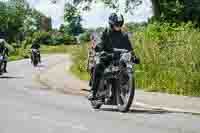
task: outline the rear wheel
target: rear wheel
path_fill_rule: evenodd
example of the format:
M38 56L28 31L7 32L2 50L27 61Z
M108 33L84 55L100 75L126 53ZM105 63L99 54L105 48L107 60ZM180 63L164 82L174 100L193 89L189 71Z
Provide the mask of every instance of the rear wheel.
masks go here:
M118 86L116 91L117 101L117 106L119 111L121 112L125 112L129 111L129 109L131 105L134 98L135 90L135 78L134 78L132 73L127 73L128 80L127 80L125 84L124 85L124 81L122 81L122 77L119 81Z
M33 64L35 68L38 64L38 60L37 55L34 55L33 53Z
M37 61L34 61L33 65L35 66L33 67L37 67L37 63L38 65Z

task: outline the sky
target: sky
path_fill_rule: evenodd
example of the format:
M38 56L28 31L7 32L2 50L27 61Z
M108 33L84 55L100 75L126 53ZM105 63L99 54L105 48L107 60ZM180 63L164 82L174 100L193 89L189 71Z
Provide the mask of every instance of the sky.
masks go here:
M64 21L64 16L63 18L64 12L64 4L66 0L55 0L57 1L56 4L52 4L51 0L26 0L30 3L31 7L35 8L43 13L48 16L52 18L52 22L53 28L59 28L60 24L62 24ZM94 3L96 4L92 4L92 8L91 10L87 12L83 12L81 15L83 19L82 23L84 27L89 28L95 28L101 26L106 26L108 21L107 20L110 13L113 12L111 8L110 10L107 6L106 8L102 3ZM134 14L134 15L129 14L125 14L123 13L125 17L125 21L128 22L136 22L147 21L147 20L151 15L152 17L152 13L150 0L143 0L143 3L135 9ZM120 0L121 4L120 5L120 9L123 9L123 5L124 0Z

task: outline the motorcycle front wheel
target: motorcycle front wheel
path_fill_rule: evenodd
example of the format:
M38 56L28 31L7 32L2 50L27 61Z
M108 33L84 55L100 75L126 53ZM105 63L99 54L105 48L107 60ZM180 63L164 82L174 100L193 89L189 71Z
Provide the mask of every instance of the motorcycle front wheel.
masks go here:
M95 109L100 109L102 105L103 104L98 101L99 100L94 100L92 101L91 102L92 108Z
M132 73L127 73L128 80L127 80L125 84L123 82L122 84L121 78L119 81L117 87L116 93L117 107L120 112L125 112L129 111L129 109L132 104L134 98L135 92L135 79Z
M3 71L3 63L4 62L0 61L0 75L2 75Z
M95 100L91 100L91 105L93 109L100 109L103 104L102 99L98 99L98 98ZM99 84L99 88L102 88L104 85L104 81L102 78ZM98 95L99 91L99 90L98 88L97 95ZM97 96L97 97L98 97L98 96Z

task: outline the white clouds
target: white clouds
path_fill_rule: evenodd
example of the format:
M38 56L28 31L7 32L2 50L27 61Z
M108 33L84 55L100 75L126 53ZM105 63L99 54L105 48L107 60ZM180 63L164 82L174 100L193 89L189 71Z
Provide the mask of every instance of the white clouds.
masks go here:
M60 24L63 23L64 9L65 0L57 0L56 4L52 4L51 0L27 0L30 4L38 10L51 17L52 18L53 26L54 27L59 27ZM112 11L112 10L104 6L103 4L99 3L93 3L92 6L92 10L88 12L84 12L80 15L82 15L84 20L83 22L83 26L88 27L93 27L104 26L107 24L107 20L109 15ZM143 0L143 4L136 8L134 15L126 14L124 14L125 18L125 20L129 22L132 21L145 21L150 16L152 16L151 5L150 0ZM124 0L120 0L121 5L120 10L122 10L123 6L122 3L124 3ZM70 1L68 0L66 0L66 1Z
M85 27L91 27L106 26L108 21L107 20L110 13L114 11L113 10L106 7L103 4L99 3L97 4L93 4L92 6L92 10L86 13L84 13L82 14L84 21L83 23ZM120 0L120 11L122 11L121 13L123 14L126 22L136 22L147 21L148 18L152 16L152 13L151 4L150 0L143 0L143 1L142 5L139 6L135 9L134 14L134 15L124 13L123 11L125 2L124 0Z
M82 13L81 15L83 18L83 26L88 27L92 27L105 26L107 23L107 21L106 21L109 15L112 11L112 10L106 7L101 3L97 3L99 4L94 4L92 5L92 9L91 11Z
M7 0L0 0L0 1L5 2L9 1Z
M28 0L29 2L32 6L46 15L52 18L53 26L54 27L59 27L60 24L58 24L58 22L59 20L59 23L64 23L63 22L64 6L65 0L58 0L60 1L56 0L58 1L54 4L53 5L52 1L48 0Z

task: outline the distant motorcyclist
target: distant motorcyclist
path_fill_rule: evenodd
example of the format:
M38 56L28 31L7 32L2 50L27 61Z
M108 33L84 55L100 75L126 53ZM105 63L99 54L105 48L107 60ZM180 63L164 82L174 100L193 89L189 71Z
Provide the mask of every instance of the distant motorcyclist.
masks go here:
M39 55L39 62L41 62L40 48L40 44L39 41L35 40L34 42L33 40L33 43L31 47L31 49L34 49L38 51ZM34 59L32 57L31 55L31 59Z
M104 51L105 52L110 53L112 52L114 48L121 49L125 49L129 51L132 51L133 56L135 56L131 43L127 34L122 31L122 27L124 23L124 19L122 15L121 14L113 13L109 16L109 25L110 27L106 29L105 30L102 35L100 43L97 44L95 48L95 51L98 52ZM89 100L95 100L97 91L100 81L101 78L104 72L105 68L109 66L112 61L111 57L106 57L102 59L101 59L99 64L96 65L94 69L93 75L93 79L91 91L90 95L88 97Z
M3 70L0 69L0 75L2 72L7 73L7 64L8 58L7 60L9 53L9 51L7 47L6 48L5 40L4 39L0 39L0 54L3 58L3 62L1 62L5 64L4 65Z

